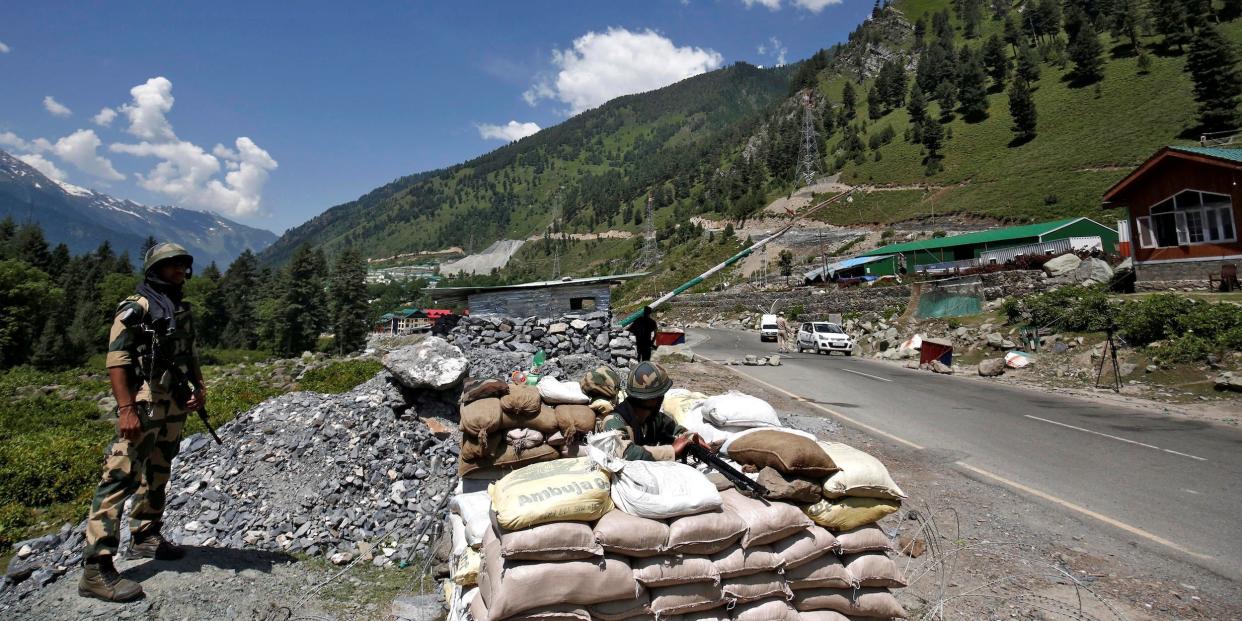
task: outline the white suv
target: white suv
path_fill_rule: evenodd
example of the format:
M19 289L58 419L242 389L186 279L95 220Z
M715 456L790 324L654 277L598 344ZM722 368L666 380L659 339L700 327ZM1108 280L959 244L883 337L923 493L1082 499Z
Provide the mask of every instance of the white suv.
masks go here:
M797 337L797 347L799 352L809 349L819 353L839 351L848 356L853 354L854 342L839 325L826 322L808 322L801 325Z

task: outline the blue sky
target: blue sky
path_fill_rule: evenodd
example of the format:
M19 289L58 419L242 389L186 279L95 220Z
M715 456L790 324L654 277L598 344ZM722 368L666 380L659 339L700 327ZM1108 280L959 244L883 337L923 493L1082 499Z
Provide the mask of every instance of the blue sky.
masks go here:
M212 210L246 223L280 232L402 175L451 165L503 145L506 139L555 124L610 97L656 87L736 61L772 66L782 54L791 63L841 40L868 15L873 3L859 0L707 0L593 3L557 2L273 2L13 2L5 6L0 37L0 147L66 181L143 202Z

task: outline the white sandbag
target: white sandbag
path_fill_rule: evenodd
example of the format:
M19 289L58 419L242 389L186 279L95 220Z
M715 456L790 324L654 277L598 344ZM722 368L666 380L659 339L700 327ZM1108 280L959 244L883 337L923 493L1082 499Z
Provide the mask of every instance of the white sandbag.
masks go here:
M702 423L701 413L691 412L700 404L707 399L707 395L685 389L675 388L669 390L665 395L662 404L662 412L672 418L679 424L688 428L688 423L693 422Z
M541 399L546 403L551 405L568 404L588 405L592 400L584 393L578 382L563 382L551 376L543 376L537 385Z
M451 537L451 550L450 555L454 557L460 556L469 546L466 538L466 534L464 522L459 515L450 512L449 521Z
M484 534L491 528L490 516L491 500L486 490L475 492L458 494L451 499L449 505L451 512L461 517L464 525L466 541L470 547L477 549L481 546Z
M640 517L652 519L665 519L715 510L721 506L721 497L714 484L695 468L679 462L628 461L620 458L620 431L610 431L588 436L588 454L595 463L612 474L611 497L616 507L625 512Z
M861 450L842 443L821 441L820 445L829 455L840 470L827 478L823 484L823 495L828 498L839 498L847 496L878 498L896 500L905 499L906 495L891 477L887 469L880 460Z
M772 406L763 400L740 392L732 391L723 395L719 395L708 398L702 405L703 420L718 427L779 427L781 424Z

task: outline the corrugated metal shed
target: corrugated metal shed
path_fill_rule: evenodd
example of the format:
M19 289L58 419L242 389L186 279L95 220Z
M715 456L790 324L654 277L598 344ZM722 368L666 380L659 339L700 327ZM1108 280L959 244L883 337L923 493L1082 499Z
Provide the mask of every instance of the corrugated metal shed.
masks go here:
M1172 146L1171 149L1184 152L1198 154L1225 160L1237 162L1242 162L1242 148L1201 147L1185 146Z
M854 257L830 264L825 266L830 278L832 274L858 266L883 260L888 258L892 255L871 256L867 255ZM822 266L804 274L804 278L808 281L822 280L822 277L825 267Z
M1071 218L1054 221L971 233L890 245L873 250L862 256L870 256L936 249L967 245L986 244L1040 237L1055 230L1086 218Z

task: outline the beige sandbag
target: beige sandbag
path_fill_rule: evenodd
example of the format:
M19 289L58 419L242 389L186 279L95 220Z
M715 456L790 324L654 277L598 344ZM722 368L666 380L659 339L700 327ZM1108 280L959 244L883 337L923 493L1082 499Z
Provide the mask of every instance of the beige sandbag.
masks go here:
M842 555L856 554L864 552L887 552L893 548L892 540L888 536L879 526L869 525L836 534L836 548L838 553Z
M820 588L829 588L850 589L858 586L857 581L838 557L834 554L829 553L799 567L787 571L786 577L790 587L794 590L800 590Z
M482 561L480 553L471 548L467 547L462 554L456 556L451 565L450 576L454 583L463 587L472 587L477 585Z
M558 429L569 442L573 442L574 438L582 437L594 432L596 421L596 412L586 405L558 405L554 408Z
M701 556L679 555L681 556L665 556L642 559L636 559L631 562L635 578L641 584L650 588L671 586L701 582L720 583L720 577L713 563L709 558Z
M726 597L740 604L771 598L781 598L787 601L794 597L783 576L774 572L768 572L737 577L724 581L721 588Z
M883 587L898 588L908 586L904 575L893 560L883 553L865 553L844 557L842 561L847 569L861 587Z
M770 467L787 476L800 476L822 479L839 470L829 455L812 437L778 428L768 429L761 428L742 432L731 438L724 448L729 458L743 464L752 465L757 468Z
M675 617L676 621L731 621L730 612L727 608L718 608L710 610L695 612L682 615Z
M597 416L597 420L612 413L615 409L616 405L612 401L605 399L596 399L591 402L589 406L596 415Z
M507 530L518 530L549 522L562 521L595 521L612 509L609 480L605 473L596 468L589 458L562 459L526 466L507 475L488 488L496 523Z
M559 428L555 411L552 406L542 405L533 417L524 414L514 415L502 412L500 426L503 430L525 428L537 430L546 437L559 433Z
M892 500L869 498L846 497L834 500L826 500L804 507L804 512L817 524L834 531L846 531L874 523L885 516L895 512L900 508L900 503Z
M579 607L569 606L554 606L545 608L526 611L510 617L504 621L591 621L591 616L587 610ZM476 621L489 621L490 617L483 596L474 596L469 605L470 616Z
M500 398L500 405L503 412L507 415L514 418L528 418L538 415L543 404L537 387L525 385L511 385L508 394Z
M823 589L800 590L795 592L793 603L795 608L800 611L833 610L850 616L875 617L883 619L907 618L907 612L887 589L874 589L866 588L857 590Z
M772 467L764 466L755 480L767 490L765 497L768 500L796 503L813 503L822 499L823 489L819 484L809 480L789 475L784 475Z
M662 554L669 538L669 526L663 522L639 517L614 509L606 514L595 524L594 531L595 541L601 545L605 551L635 558L644 558Z
M490 436L500 430L502 417L500 399L496 398L484 398L462 405L460 409L460 428L466 440L473 440L480 449L489 446Z
M781 502L763 501L747 497L735 490L727 490L720 493L724 506L738 515L746 523L747 531L741 541L742 547L746 548L757 545L762 545L778 541L794 534L812 525L811 521L796 506Z
M829 610L819 610L817 611L809 611L799 612L797 616L798 621L879 621L872 618L852 617L848 617L835 611Z
M545 438L543 434L537 430L526 428L520 429L511 429L505 432L505 442L519 452L534 448L545 443Z
M496 378L472 378L464 381L460 402L463 405L487 398L499 398L509 393L509 384L503 380Z
M593 619L598 619L604 621L624 621L631 619L653 618L653 614L650 607L650 595L647 588L639 585L637 597L629 598L591 605L588 609Z
M800 621L797 611L783 598L777 598L740 605L731 610L731 621Z
M671 389L665 394L662 404L662 412L684 427L687 426L686 414L691 408L707 399L707 395L698 392L694 392L684 389Z
M820 441L820 445L831 458L840 470L823 482L824 496L828 498L838 498L847 496L880 498L899 500L907 497L891 477L887 469L880 460L865 452L845 444Z
M783 559L786 570L796 568L830 553L836 544L835 537L825 529L817 525L812 525L806 529L782 540L771 544L771 549Z
M546 561L575 560L604 556L604 550L595 540L594 533L589 525L581 522L569 522L560 521L543 524L522 530L511 531L502 530L500 535L502 557L508 560Z
M727 604L719 585L708 582L703 582L659 588L651 590L651 608L657 619L664 619L670 616L715 609L723 607Z
M554 460L560 458L560 451L554 447L543 445L519 452L513 447L506 443L503 435L495 434L489 440L490 454L485 455L468 439L463 441L459 463L459 475L463 477L480 470L497 469L508 470L525 467L532 464ZM479 456L471 460L465 459L467 454Z
M711 555L722 551L731 546L746 533L747 523L733 511L723 507L721 509L700 514L680 517L669 522L669 535L666 548L669 553Z
M487 531L484 544L484 568L480 578L480 589L488 609L488 621L498 621L523 612L554 606L586 606L616 600L633 598L638 591L629 565L622 558L610 556L590 561L533 562L504 560L500 554L501 544L494 531Z
M748 549L744 549L739 546L734 546L711 557L717 571L722 579L727 579L765 572L780 572L784 566L784 560L768 546L754 546Z

